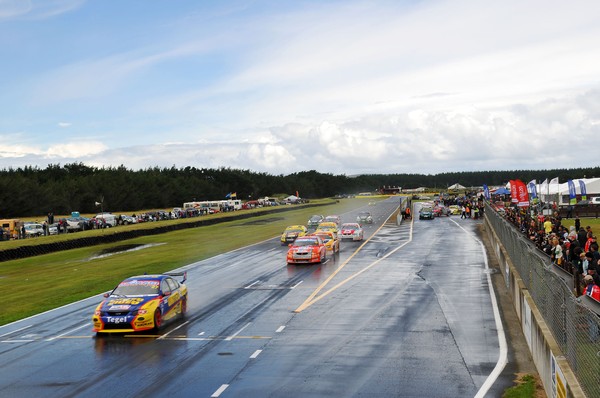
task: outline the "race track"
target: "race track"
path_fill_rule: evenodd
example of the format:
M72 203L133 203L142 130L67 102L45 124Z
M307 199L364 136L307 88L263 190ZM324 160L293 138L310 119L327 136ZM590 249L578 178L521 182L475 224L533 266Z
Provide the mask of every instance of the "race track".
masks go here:
M101 295L0 328L0 397L146 397L171 395L182 397L452 397L498 396L512 380L500 373L505 352L503 336L497 325L489 287L485 255L474 231L479 220L461 220L459 216L437 218L433 220L407 220L397 226L395 217L388 219L398 206L398 197L342 215L342 221L354 221L359 210L371 210L376 222L366 227L366 242L342 242L340 253L321 265L285 265L287 247L279 245L279 237L187 266L189 297L187 318L169 324L157 335L122 335L97 338L92 332L91 317Z

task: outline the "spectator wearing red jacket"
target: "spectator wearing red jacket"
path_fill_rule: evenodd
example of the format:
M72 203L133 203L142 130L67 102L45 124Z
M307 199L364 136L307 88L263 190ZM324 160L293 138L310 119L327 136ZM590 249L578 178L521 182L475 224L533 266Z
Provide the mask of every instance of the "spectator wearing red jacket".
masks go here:
M595 284L594 279L591 275L587 275L584 277L585 289L584 291L586 295L587 295L599 302L600 302L600 288L599 286Z

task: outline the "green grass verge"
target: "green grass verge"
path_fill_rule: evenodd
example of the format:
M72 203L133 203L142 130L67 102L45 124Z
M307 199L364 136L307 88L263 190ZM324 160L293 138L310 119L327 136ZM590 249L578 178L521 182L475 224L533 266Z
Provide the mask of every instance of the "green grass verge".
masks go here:
M585 227L590 226L594 232L596 234L600 234L600 219L594 218L580 218L581 227ZM568 228L568 227L573 226L575 222L573 217L568 219L564 218L563 218L561 222L562 225Z
M305 224L311 214L341 214L367 204L363 199L344 199L338 203L331 201L329 205L309 208L302 207L288 212L262 215L258 211L256 217L208 226L185 229L158 235L152 235L115 243L70 250L0 263L0 290L5 292L0 320L1 325L94 295L111 289L124 278L133 275L146 273L161 273L241 247L277 236L290 224ZM139 245L155 245L144 249L98 258L93 257L108 249L134 244ZM152 224L129 226L129 228L142 228ZM25 244L34 244L37 239L29 239ZM89 231L89 233L111 233L100 231ZM65 235L60 239L68 239L70 235ZM55 237L45 237L40 239L50 239ZM72 234L76 236L87 232Z
M539 386L535 377L531 375L523 375L516 380L517 385L514 386L506 390L502 396L502 398L532 398L536 396Z

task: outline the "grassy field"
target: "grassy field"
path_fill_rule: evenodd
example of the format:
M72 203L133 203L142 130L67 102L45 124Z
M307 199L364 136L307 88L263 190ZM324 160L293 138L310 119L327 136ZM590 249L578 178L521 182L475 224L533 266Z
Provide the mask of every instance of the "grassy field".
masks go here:
M111 244L94 246L0 263L0 289L5 292L11 292L3 297L3 309L0 315L0 326L7 323L109 290L124 278L133 275L146 273L161 273L241 247L277 236L290 224L305 224L311 214L340 214L368 204L368 200L356 198L343 200L319 207L306 208L301 206L289 212L261 215L252 218L143 237ZM102 257L95 257L108 251L121 249L129 245L151 245L140 250L120 253ZM153 223L118 228L149 228ZM38 239L69 239L70 234L57 237L43 237ZM97 230L77 233L71 236L90 233L111 233ZM35 244L37 239L27 239L19 244ZM18 240L1 244L17 244ZM160 225L164 223L177 221L165 221L153 224Z
M580 218L581 226L585 228L585 227L590 226L594 232L596 234L600 234L600 219L594 218ZM573 218L567 219L563 218L561 222L563 226L569 227L574 225L575 220Z

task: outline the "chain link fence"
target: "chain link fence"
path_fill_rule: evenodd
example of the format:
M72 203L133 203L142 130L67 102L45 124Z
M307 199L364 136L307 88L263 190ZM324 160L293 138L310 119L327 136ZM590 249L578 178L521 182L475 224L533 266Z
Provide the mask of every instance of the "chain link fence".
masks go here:
M581 300L588 300L588 297L577 298L574 293L575 289L567 284L564 279L553 270L555 266L547 255L538 249L521 233L510 223L490 207L486 206L485 215L508 254L539 310L566 358L584 391L588 397L600 397L600 318L598 314L584 305Z

